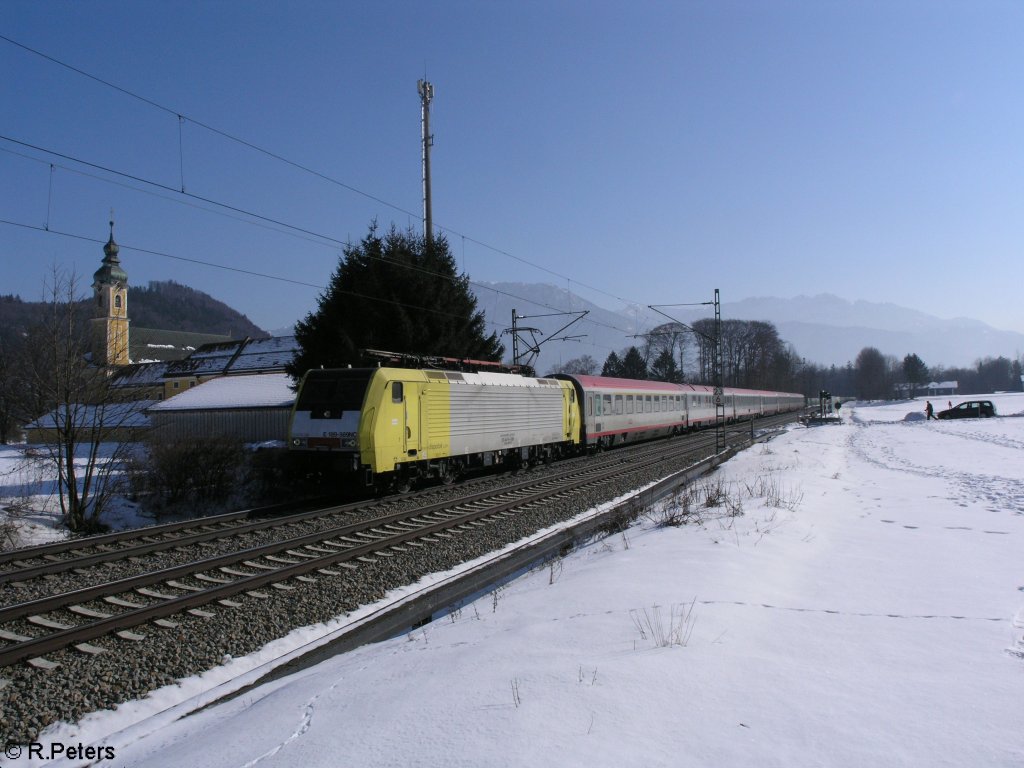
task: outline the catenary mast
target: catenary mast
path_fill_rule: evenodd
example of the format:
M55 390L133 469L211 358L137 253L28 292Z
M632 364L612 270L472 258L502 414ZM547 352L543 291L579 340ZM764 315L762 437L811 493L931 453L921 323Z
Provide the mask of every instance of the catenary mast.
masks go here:
M430 149L433 144L433 137L430 132L429 123L429 111L434 92L432 84L422 78L418 83L418 90L421 100L422 165L423 181L423 224L424 236L428 244L433 240L430 175Z

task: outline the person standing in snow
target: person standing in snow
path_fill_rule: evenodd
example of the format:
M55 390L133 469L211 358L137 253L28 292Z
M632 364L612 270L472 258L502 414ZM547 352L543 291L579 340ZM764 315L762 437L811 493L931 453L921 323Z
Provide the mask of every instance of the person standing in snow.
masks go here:
M935 418L932 405L930 401L926 401L926 420L929 420Z

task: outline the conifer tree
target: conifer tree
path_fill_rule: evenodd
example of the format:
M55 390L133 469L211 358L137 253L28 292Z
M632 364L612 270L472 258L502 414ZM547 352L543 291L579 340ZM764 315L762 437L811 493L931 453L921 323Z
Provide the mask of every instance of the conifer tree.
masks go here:
M617 353L612 351L606 359L602 369L602 376L611 377L622 377L622 362Z
M663 349L654 362L651 367L650 372L652 379L671 383L681 383L682 377L674 357L668 349Z
M635 346L631 346L626 352L622 360L622 371L621 375L625 378L641 380L646 380L648 377L647 367L641 354Z
M346 248L325 292L318 298L318 308L296 324L295 331L299 349L287 370L297 380L310 368L356 366L361 364L360 349L378 349L409 354L460 357L499 361L505 349L494 332L485 336L485 319L469 289L468 277L457 274L455 261L444 237L429 240L410 231L399 232L394 226L382 238L374 221L360 244Z
M915 388L928 382L928 370L926 365L916 353L905 355L902 365L902 372L907 383L911 385L911 399L916 395Z

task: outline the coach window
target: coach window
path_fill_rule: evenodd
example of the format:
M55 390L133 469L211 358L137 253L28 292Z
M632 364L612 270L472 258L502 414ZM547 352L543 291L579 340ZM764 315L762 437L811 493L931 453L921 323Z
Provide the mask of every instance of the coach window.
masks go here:
M644 412L649 414L652 410L652 399L650 395L646 395L648 396L644 396Z
M602 400L603 398L602 407L602 415L613 415L612 404L612 396L609 394L604 394Z
M399 381L394 381L392 384L392 403L401 403L403 400L403 383Z
M627 395L625 405L627 414L634 414L634 401L632 395Z
M623 395L615 395L615 415L623 415Z
M593 396L588 394L586 398L586 416L593 416Z

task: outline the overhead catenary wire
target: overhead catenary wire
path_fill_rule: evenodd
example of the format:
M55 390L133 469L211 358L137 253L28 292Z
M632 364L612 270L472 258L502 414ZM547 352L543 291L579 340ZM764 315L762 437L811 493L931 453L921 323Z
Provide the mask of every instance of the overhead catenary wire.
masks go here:
M327 182L413 218L419 215L403 207L366 192L315 169L221 129L187 115L183 111L174 109L45 53L0 33L0 39L23 50L172 116L181 123L186 120L194 125ZM627 299L563 274L463 233L451 226L435 224L436 228L452 235L461 237L476 245L544 272L560 279L570 280L579 286L627 304L639 305L644 303ZM184 194L183 172L182 168L182 190ZM179 160L180 156L180 136L179 132Z
M285 277L177 255L118 242L118 247L124 251L131 251L200 265L241 274L271 279L300 286L323 290L327 290L326 286L316 284ZM345 295L437 315L459 319L464 319L464 315L459 315L434 308L409 304L395 300L348 290L335 288L335 292ZM0 219L1 224L39 231L101 245L106 242L101 239L27 224ZM500 325L489 320L484 320L488 324L500 329Z
M213 199L176 189L168 185L86 160L0 134L1 139L20 146L60 158L169 193L172 197L159 196L164 199L183 204L188 204L173 197L180 195L224 210L219 212L200 206L192 206L203 210L224 215L224 211L239 215L230 218L261 226L274 225L271 229L302 238L314 243L331 247L340 246L351 247L351 243L328 235L290 224L281 220ZM561 308L511 293L480 282L469 280L469 285L548 309L562 310ZM460 279L414 265L382 257L371 256L382 261L402 268L454 282ZM116 181L82 171L69 166L57 165L63 169L108 183L118 184ZM613 325L595 320L586 320L596 325L628 335L628 331ZM47 161L0 147L0 150L42 164ZM268 274L239 270L244 273L269 279L280 279ZM126 184L119 185L130 189L148 194L154 194ZM180 260L203 264L201 260L172 257ZM322 287L313 284L303 283L311 287ZM90 239L85 236L74 236L83 239ZM226 267L210 263L219 268ZM30 224L25 227L35 229ZM50 162L51 169L56 165Z
M181 256L153 249L119 243L119 249L194 264L211 268L325 291L327 287L322 285L277 275L255 271L195 258ZM462 315L457 315L433 308L409 304L395 300L348 290L336 289L340 294L400 307L404 309L422 311L437 315L460 319L464 319ZM0 219L0 224L96 244L103 245L104 240L93 237L5 219ZM499 332L505 329L504 324L488 319L485 314L485 325ZM593 348L609 351L615 351L611 348L588 342ZM511 295L496 289L482 286L498 294ZM538 303L527 299L512 296L531 303Z
M132 91L0 34L0 39L39 57L173 116L178 124L179 188L156 182L13 139L14 143L46 153L168 192L190 198L213 208L162 195L155 196L212 213L269 229L327 247L343 246L351 248L351 240L345 241L213 199L187 192L185 185L183 130L185 121L297 169L413 218L413 212L237 136ZM571 283L583 288L638 307L642 303L630 300L565 275L461 232L450 226L436 225L437 229L463 240L463 261L466 241L566 281L568 302L572 304ZM265 279L276 280L317 288L322 286L264 273L230 267L221 264L177 256L150 249L135 248L140 252L238 272ZM525 297L465 278L470 285L535 306L560 311L565 308ZM153 192L50 162L50 175L58 168L146 194ZM629 336L629 330L588 317L585 322ZM404 268L413 269L447 279L454 278L400 262L392 262ZM609 347L584 340L586 346L611 351ZM40 228L18 222L3 221L2 223L34 229ZM87 240L93 239L68 233L54 232L62 235ZM50 214L48 201L46 226L43 231L49 232ZM500 329L504 326L488 320L487 325ZM371 300L389 301L371 296L365 296Z

